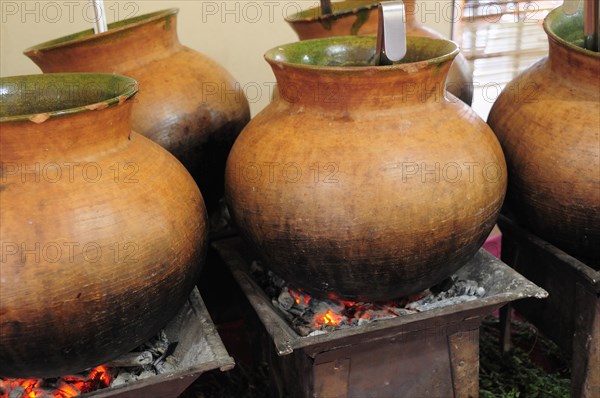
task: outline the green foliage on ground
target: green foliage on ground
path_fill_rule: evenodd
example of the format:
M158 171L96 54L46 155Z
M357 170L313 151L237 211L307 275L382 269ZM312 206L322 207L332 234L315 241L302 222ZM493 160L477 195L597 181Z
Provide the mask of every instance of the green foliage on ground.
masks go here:
M499 321L495 318L489 317L484 320L481 330L480 347L480 398L540 398L569 397L570 385L570 373L565 356L555 344L541 335L533 326L525 322L512 321L512 339L515 347L511 353L502 356L499 343ZM553 364L554 369L550 373L531 359L534 351L544 360Z

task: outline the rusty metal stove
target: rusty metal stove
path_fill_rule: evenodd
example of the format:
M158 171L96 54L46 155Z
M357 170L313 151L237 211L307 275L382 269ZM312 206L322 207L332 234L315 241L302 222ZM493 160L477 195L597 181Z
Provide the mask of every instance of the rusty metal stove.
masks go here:
M212 243L227 265L261 321L263 332L263 350L268 351L275 394L282 397L478 397L479 347L479 328L482 318L508 302L528 297L545 298L547 293L483 250L456 274L461 278L475 280L487 290L486 296L476 300L416 314L406 315L310 337L302 337L293 330L248 272L253 257L239 237Z
M227 371L233 368L235 364L233 359L228 354L218 334L200 294L197 288L194 288L188 299L177 314L164 329L170 341L178 343L172 355L176 358L177 365L172 372L151 376L141 380L131 381L116 387L109 387L80 395L77 397L86 398L90 397L99 398L173 398L177 397L204 372L216 369Z

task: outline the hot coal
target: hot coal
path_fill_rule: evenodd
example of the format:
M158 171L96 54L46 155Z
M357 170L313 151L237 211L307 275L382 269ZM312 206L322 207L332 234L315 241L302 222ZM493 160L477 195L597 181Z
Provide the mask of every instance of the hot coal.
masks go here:
M459 279L454 276L445 280L439 284L418 294L384 302L356 302L332 299L321 299L312 297L300 289L292 286L271 271L264 268L260 262L255 261L251 264L250 273L271 299L273 306L279 309L295 330L302 336L312 336L336 330L359 326L369 323L444 307L475 300L486 295L485 289L472 280L465 280Z
M109 387L117 387L133 381L140 380L160 374L172 372L176 369L175 357L171 355L177 343L170 342L164 330L156 336L132 351L102 366L73 375L66 375L58 378L36 379L0 379L0 398L68 398Z
M112 376L106 366L99 366L95 368L77 375L67 375L59 378L37 379L0 379L0 398L44 398L48 397L57 398L68 398L77 396L83 393L91 392L108 386L112 380Z

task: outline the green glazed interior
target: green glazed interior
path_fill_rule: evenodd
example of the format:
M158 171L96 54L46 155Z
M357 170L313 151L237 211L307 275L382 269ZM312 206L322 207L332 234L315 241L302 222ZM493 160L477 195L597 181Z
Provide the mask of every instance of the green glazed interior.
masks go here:
M137 91L138 84L136 80L126 76L107 74L58 73L7 77L0 78L0 123L30 120L33 115L46 114L49 118L99 109L117 104L133 96Z
M162 19L166 17L176 15L179 10L174 8L155 12L131 18L118 21L108 24L108 31L100 34L94 34L94 30L90 29L55 39L36 45L24 50L25 54L30 52L43 50L63 45L69 44L74 41L97 38L118 31L127 30L146 23Z
M278 63L308 68L313 67L342 67L350 69L375 66L376 36L342 36L302 41L288 44L271 49L265 55L265 59L270 63ZM452 60L459 52L458 46L454 42L447 40L418 37L407 37L407 54L403 59L395 64L404 65L413 63L438 64ZM389 66L382 66L379 68L393 68L394 64Z
M574 15L565 15L562 5L549 13L544 22L544 29L549 36L564 45L577 51L600 57L600 53L588 50L584 48L584 15L582 6Z
M320 6L307 9L292 15L285 19L290 22L301 20L306 20L308 21L320 18L337 17L357 12L357 10L374 8L378 7L379 2L371 0L346 0L338 2L332 2L332 14L322 15Z

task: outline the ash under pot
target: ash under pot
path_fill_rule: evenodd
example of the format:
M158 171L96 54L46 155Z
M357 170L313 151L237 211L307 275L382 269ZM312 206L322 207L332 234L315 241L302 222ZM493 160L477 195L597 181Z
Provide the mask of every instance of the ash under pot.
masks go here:
M357 302L337 299L333 297L324 300L311 296L302 290L291 285L271 271L267 269L258 261L253 261L250 268L250 273L271 300L274 307L280 310L286 319L298 334L302 336L312 336L392 318L446 307L478 299L486 296L486 290L475 281L468 279L460 279L456 276L452 276L439 284L420 293L383 302Z

